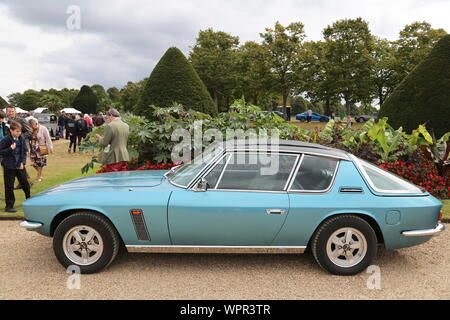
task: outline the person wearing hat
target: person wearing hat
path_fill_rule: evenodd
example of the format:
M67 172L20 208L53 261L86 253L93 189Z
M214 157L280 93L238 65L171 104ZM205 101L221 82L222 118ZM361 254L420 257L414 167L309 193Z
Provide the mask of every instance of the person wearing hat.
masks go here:
M116 166L121 167L124 163L129 161L129 155L127 149L129 130L129 126L121 120L119 112L116 109L112 108L106 113L108 123L105 127L104 136L96 135L99 140L99 145L103 150L99 156L99 160L103 165Z

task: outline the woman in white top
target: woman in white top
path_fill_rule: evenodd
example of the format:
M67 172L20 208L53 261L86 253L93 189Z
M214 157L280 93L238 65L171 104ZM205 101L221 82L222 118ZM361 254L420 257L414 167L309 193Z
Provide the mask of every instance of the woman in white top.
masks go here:
M45 126L39 125L37 121L32 118L29 122L33 130L33 135L30 141L30 157L32 166L36 169L37 173L36 181L40 182L43 179L42 174L43 169L47 164L47 154L52 153L53 151L53 146L51 138L48 130ZM40 148L40 146L47 146L47 153L45 154L41 154L41 152L44 153Z

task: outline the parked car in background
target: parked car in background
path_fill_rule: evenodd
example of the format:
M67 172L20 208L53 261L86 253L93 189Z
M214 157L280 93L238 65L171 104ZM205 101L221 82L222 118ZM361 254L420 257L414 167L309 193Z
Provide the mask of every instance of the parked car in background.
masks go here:
M313 112L312 119L311 121L330 122L330 118L327 116L318 114ZM307 120L307 112L303 112L305 113L297 114L296 116L296 120L298 120L302 122L306 122Z
M272 115L276 115L282 118L283 119L285 119L285 116L283 112L279 111L264 111L262 112L267 113Z
M54 139L59 140L58 131L58 126L57 122L58 118L55 114L39 113L35 113L34 117L38 120L39 124L45 126L48 130L52 139Z
M319 145L293 141L281 140L275 148L250 139L244 143L228 142L211 146L201 156L170 171L140 171L100 174L71 181L55 187L34 196L23 203L26 220L21 223L22 227L53 238L53 249L58 260L66 268L71 265L79 266L82 273L95 273L108 266L115 258L121 246L133 253L228 253L301 254L309 247L319 265L330 273L341 275L354 275L366 269L376 256L378 245L390 250L420 245L445 230L440 221L442 217L442 203L427 192L400 178L346 152ZM424 260L432 263L432 257L423 256ZM401 270L409 267L401 264Z
M355 121L360 123L370 121L368 120L374 119L378 119L378 113L375 112L369 115L360 115L354 116Z

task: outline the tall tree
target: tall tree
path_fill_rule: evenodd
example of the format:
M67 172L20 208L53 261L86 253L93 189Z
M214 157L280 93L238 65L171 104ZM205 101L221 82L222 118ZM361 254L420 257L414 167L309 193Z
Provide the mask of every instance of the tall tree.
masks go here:
M91 86L92 91L93 91L96 96L98 101L100 101L100 100L108 97L106 92L103 86L99 84L95 84Z
M129 81L120 91L120 102L123 107L124 111L133 112L135 109L138 103L142 90L145 85L147 78L146 79L136 82Z
M58 96L54 94L48 94L48 93L43 95L39 101L39 107L48 108L48 110L54 113L59 111L64 108L64 101Z
M255 105L259 105L267 96L271 94L273 82L274 80L269 66L267 62L268 52L264 49L262 45L255 42L249 41L240 47L237 53L237 71L240 91L244 97L249 97Z
M119 102L120 100L120 92L118 88L114 87L110 87L106 92L108 96L109 99L114 102Z
M266 32L259 35L263 40L263 46L268 53L268 61L275 80L274 85L281 94L283 99L283 106L286 107L289 96L292 94L294 88L298 85L299 79L295 71L299 58L298 54L301 49L303 40L305 39L304 26L301 22L292 23L286 27L282 26L278 21L273 28L266 28Z
M398 80L399 76L396 70L397 61L395 57L395 50L391 42L384 39L376 39L374 49L372 52L373 64L372 76L374 95L379 101L380 106L383 104L386 98L395 88L398 84Z
M345 100L347 112L350 115L352 105L358 102L366 102L371 100L372 86L371 80L373 67L372 52L374 48L374 38L369 30L368 23L361 18L351 19L340 20L324 29L323 33L327 48L326 59L334 63L329 74L335 83L341 98Z
M135 110L138 115L145 116L150 119L154 119L152 105L160 107L170 107L175 103L179 103L190 109L213 115L217 114L217 110L205 86L192 66L183 54L178 48L173 47L168 49L153 70L143 89L137 106Z
M37 108L42 94L35 90L29 89L21 93L14 93L9 95L8 98L11 104L15 105L15 106L25 110L31 111Z
M239 38L221 31L214 31L212 28L200 31L198 36L190 54L189 59L200 77L208 89L212 96L217 109L219 110L219 100L220 96L229 96L233 94L233 90L236 86L236 74L235 70L236 58L236 53L239 43Z
M399 39L394 43L397 50L396 57L398 61L397 70L399 74L398 83L410 72L430 53L432 49L441 38L447 34L445 30L441 29L433 29L430 23L424 21L422 22L415 22L409 25L406 25L403 30L400 31Z
M8 104L9 103L0 96L0 107L1 109L5 108Z
M95 114L97 113L97 109L98 101L97 97L91 88L91 87L90 87L86 85L82 86L79 93L75 98L72 105L75 109L77 109L83 113L90 113Z
M312 99L312 101L323 101L325 105L324 112L328 115L332 113L331 107L333 102L338 99L338 90L337 83L332 76L332 72L334 67L334 62L327 58L328 43L321 41L316 42L306 42L301 53L301 60L303 64L302 69L304 74L305 84L305 89L308 97Z

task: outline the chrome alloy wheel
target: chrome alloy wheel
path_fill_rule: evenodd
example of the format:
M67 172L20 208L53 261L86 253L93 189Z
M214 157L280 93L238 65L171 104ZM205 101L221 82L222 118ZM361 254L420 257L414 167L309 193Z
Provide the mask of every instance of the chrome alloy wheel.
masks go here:
M328 240L326 248L328 258L337 266L345 268L350 268L360 263L366 255L367 251L367 240L361 232L353 228L341 228L333 233Z
M74 264L86 266L93 264L99 260L102 255L104 246L103 241L98 231L88 226L76 226L69 230L65 235L63 241L63 250L68 259L70 259Z

